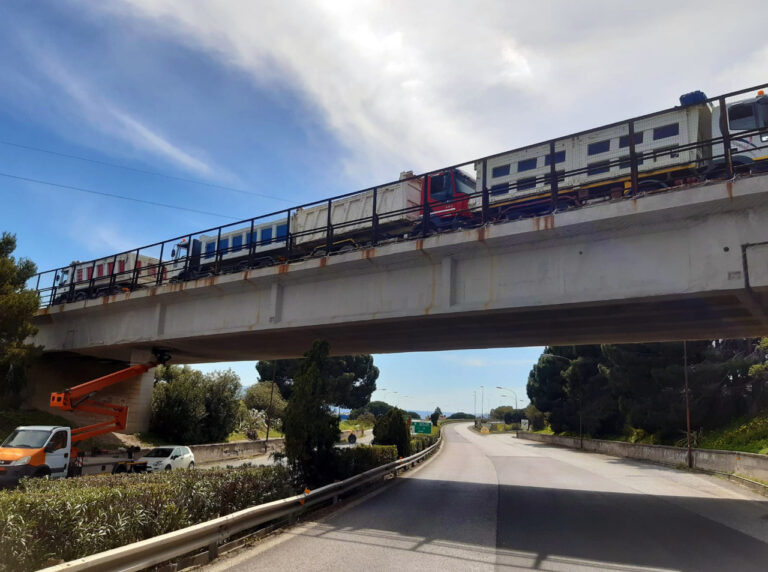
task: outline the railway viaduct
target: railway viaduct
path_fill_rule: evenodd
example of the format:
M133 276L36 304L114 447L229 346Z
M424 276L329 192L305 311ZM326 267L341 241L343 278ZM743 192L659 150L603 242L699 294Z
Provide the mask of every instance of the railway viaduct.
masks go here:
M118 369L122 364L149 361L152 346L170 350L174 364L298 357L318 338L328 339L334 353L373 353L583 343L659 341L768 335L768 175L757 175L729 181L712 182L634 198L606 202L544 216L387 244L333 256L153 288L41 309L35 319L39 331L35 342L45 345L46 357L32 374L35 406L46 408L48 393ZM110 397L131 406L128 431L146 429L152 386L152 372Z

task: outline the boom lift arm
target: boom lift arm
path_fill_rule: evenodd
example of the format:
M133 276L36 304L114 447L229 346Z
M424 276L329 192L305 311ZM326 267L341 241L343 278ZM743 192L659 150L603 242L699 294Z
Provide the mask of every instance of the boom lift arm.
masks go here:
M156 360L124 369L59 392L52 393L50 399L50 406L67 411L81 411L108 416L112 416L110 420L78 428L72 429L71 434L72 444L92 437L125 429L128 410L127 406L93 400L98 391L144 373L158 365L164 364L170 359L170 355L165 351L153 349Z

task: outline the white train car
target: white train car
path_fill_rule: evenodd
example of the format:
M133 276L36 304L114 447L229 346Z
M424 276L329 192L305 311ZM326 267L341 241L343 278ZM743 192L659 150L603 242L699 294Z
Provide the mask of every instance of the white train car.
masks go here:
M642 186L662 185L670 173L692 171L707 164L710 159L709 147L689 149L685 146L711 139L711 111L707 105L700 104L676 109L668 113L636 121L635 126L635 147L639 160L639 173ZM554 159L560 192L570 189L587 189L609 183L614 186L629 182L630 174L628 125L624 124L556 141ZM500 155L487 160L489 203L492 207L511 206L550 192L551 165L550 148L548 143ZM482 193L485 174L479 161L476 165L476 193ZM479 195L470 199L469 207L474 210L480 208L482 199Z
M137 256L135 252L128 252L99 259L85 263L73 262L70 266L59 273L55 288L55 298L58 302L83 300L87 298L117 293L130 288L133 283L135 275L136 284L140 286L147 286L157 283L159 270L158 259L142 255ZM163 269L164 274L162 280L168 279L168 273Z

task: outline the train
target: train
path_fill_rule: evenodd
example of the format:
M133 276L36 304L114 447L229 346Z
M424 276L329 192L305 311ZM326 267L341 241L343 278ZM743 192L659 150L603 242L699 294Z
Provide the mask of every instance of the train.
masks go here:
M82 263L77 261L56 272L50 301L55 304L77 301L169 282L178 282L352 250L389 240L402 240L433 233L505 221L578 207L598 201L621 198L633 191L632 155L636 159L635 191L654 192L728 174L721 131L727 124L733 170L747 172L768 171L768 98L762 89L753 96L726 104L726 118L721 117L721 109L698 90L681 96L678 108L499 154L474 162L471 169L454 167L415 177L411 171L403 172L397 182L301 208L291 209L262 222L258 219L178 240L167 260L133 251Z

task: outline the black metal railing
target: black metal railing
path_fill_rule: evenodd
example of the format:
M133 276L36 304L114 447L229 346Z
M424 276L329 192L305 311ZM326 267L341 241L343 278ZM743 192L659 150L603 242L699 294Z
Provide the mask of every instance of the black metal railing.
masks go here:
M425 236L433 232L545 214L564 208L572 208L590 201L631 197L708 177L732 178L739 170L746 170L755 165L743 164L732 148L734 138L729 131L727 112L720 112L719 133L679 145L639 151L636 137L643 123L686 108L673 107L667 109L450 166L368 188L180 236L117 254L38 273L27 284L39 293L42 306L131 291L141 288L274 264L281 264L355 248ZM482 180L473 193L444 201L441 206L462 206L462 219L442 228L439 223L442 219L433 215L436 206L423 199L424 190L416 191L426 177L460 169L473 170ZM574 165L569 169L559 168L556 148L612 128L626 128L627 144L620 154L599 162ZM498 158L544 148L550 158L546 172L489 187L489 163ZM381 195L392 186L409 184L415 186L409 193L420 200L411 206L385 207ZM370 210L357 219L333 222L334 206L356 197L364 204L370 199ZM749 139L753 151L768 149L768 129L763 125L751 131L739 131L737 139ZM707 99L696 104L716 105L722 111L732 98L766 88L765 84ZM293 226L307 212L324 218L300 229ZM666 179L654 176L659 160L665 160ZM578 184L571 184L571 179L587 177ZM760 167L768 171L766 160L760 162ZM716 153L712 151L722 143L722 149Z

